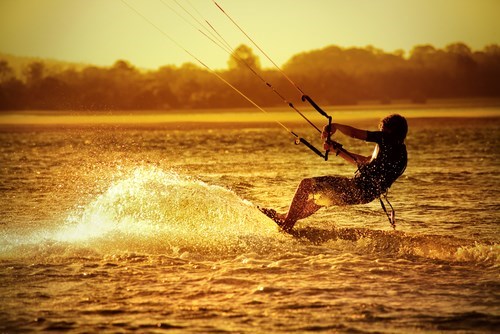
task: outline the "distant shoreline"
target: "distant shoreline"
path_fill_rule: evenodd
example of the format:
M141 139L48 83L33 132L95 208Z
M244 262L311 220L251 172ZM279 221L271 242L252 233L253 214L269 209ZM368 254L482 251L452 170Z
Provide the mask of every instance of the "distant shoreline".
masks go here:
M96 126L134 128L156 127L175 129L204 128L239 128L276 127L276 120L292 127L300 127L307 125L299 115L289 108L267 108L265 114L256 108L216 109L196 109L159 111L155 110L137 111L104 111L98 112L26 110L18 111L5 111L0 114L0 130L8 129L14 127L88 127ZM391 113L399 113L412 120L428 118L437 119L455 119L488 118L495 119L500 118L500 99L470 99L466 100L438 100L423 104L400 103L396 104L360 104L353 106L335 106L323 107L333 117L335 121L357 124L368 122L372 124L374 119L379 119ZM326 119L310 107L299 109L316 124L322 124Z
M375 100L370 100L360 101L358 104L321 106L324 110L333 112L340 111L392 110L418 109L457 108L500 108L500 98L458 98L456 99L430 99L425 103L413 103L409 100L395 100L390 103L381 103ZM238 113L242 112L247 113L262 113L257 108L251 106L242 108L206 108L164 109L118 110L8 110L0 111L0 122L3 115L32 115L55 116L71 115L72 116L80 115L99 116L106 115L110 116L129 115L171 115L180 114L184 115L189 114L223 114ZM286 106L275 106L271 107L262 107L267 111L274 113L294 111ZM310 111L315 111L310 105L301 102L296 105L299 110Z

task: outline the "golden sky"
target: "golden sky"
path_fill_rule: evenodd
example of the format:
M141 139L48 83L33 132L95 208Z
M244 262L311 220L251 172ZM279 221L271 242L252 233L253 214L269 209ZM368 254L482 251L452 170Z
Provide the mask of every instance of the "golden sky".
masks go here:
M493 43L500 44L500 0L250 0L217 0L220 4L280 66L294 54L334 44L345 47L373 45L386 51L401 49L408 51L416 44L432 44L438 48L461 40L476 50ZM31 56L104 65L110 65L118 59L126 59L138 67L154 69L165 64L179 65L185 62L195 62L192 58L126 6L119 0L0 0L0 52L22 56ZM224 37L234 47L242 43L252 45L227 19L210 0L125 0L143 14L164 32L213 68L225 68L229 56L183 20L168 7L174 8L192 21L177 5L178 1L196 17L200 16L190 5L196 8ZM266 68L271 66L252 46Z

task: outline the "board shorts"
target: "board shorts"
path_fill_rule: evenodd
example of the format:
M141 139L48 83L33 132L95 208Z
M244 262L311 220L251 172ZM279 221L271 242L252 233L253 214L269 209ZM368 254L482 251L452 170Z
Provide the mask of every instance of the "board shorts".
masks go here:
M312 198L315 204L322 206L342 206L368 203L374 200L379 195L369 189L363 189L356 183L354 178L335 176L322 176L312 178L313 186L313 193Z

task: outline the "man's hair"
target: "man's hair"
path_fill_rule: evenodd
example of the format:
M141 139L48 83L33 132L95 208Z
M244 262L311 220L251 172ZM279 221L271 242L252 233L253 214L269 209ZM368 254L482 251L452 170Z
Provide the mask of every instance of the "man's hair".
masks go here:
M395 140L402 143L405 139L408 131L408 127L406 119L402 116L398 114L392 114L382 119L379 126L381 130L388 133Z

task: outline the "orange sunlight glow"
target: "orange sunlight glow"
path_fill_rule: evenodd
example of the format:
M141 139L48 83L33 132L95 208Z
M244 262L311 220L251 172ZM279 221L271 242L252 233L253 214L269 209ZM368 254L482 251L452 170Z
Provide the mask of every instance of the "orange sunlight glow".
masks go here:
M289 0L268 1L264 0L219 0L220 4L271 54L278 64L283 64L293 55L302 51L320 48L333 44L346 47L372 45L387 51L402 49L408 51L414 46L420 44L432 44L439 48L459 40L476 49L492 43L500 43L500 21L496 17L500 10L500 2L493 0L470 1L466 0L412 0L408 1L386 0L373 1L317 0L290 4ZM194 61L135 14L120 1L78 0L71 1L59 0L32 1L28 0L4 0L0 5L0 52L22 56L30 56L104 65L110 65L118 59L124 59L141 68L155 68L168 64L178 65ZM197 31L187 24L164 3L175 9L176 3L170 0L158 1L126 0L161 28L196 54L201 55L213 68L226 68L227 56ZM183 3L189 9L189 2L208 20L221 31L230 43L235 46L248 41L223 17L211 0L191 0ZM263 58L263 67L270 66ZM177 13L183 11L177 7Z

